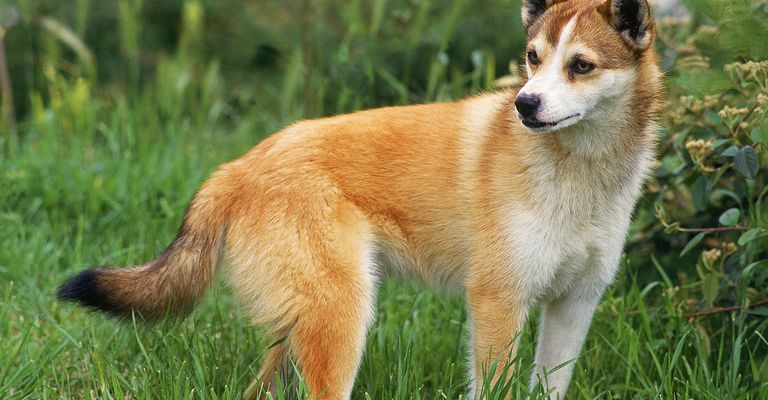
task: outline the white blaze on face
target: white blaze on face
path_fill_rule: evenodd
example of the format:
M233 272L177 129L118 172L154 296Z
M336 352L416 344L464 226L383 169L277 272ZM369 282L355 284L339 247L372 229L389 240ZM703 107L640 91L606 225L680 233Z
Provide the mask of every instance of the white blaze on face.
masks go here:
M586 45L574 43L572 39L578 16L574 16L562 30L554 51L547 55L535 71L526 63L529 80L521 89L519 94L540 96L541 104L535 117L538 121L550 124L542 128L528 129L535 132L549 132L570 126L584 119L591 120L611 117L609 110L616 107L602 107L602 103L607 100L614 100L621 95L628 92L627 88L634 82L634 72L629 69L602 69L598 66L592 73L596 76L588 80L582 80L577 77L572 82L567 79L568 66L576 55L591 55L593 59L600 59L598 55ZM546 42L544 33L540 33L533 42L537 54L546 54L545 50Z

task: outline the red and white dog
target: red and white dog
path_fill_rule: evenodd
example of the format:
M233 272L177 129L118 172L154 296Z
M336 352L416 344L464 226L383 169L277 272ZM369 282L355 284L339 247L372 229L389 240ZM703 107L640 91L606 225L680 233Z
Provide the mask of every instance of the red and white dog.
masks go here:
M533 383L541 381L562 397L569 384L574 363L550 372L554 367L578 357L598 301L616 273L631 215L654 155L657 114L660 109L661 78L653 45L653 24L647 0L525 0L522 19L529 38L526 51L527 81L522 88L487 94L450 103L384 108L295 124L261 143L241 158L222 166L196 193L177 238L159 258L134 268L102 268L87 270L65 282L58 296L123 316L136 310L148 319L188 308L204 291L221 261L226 261L233 286L251 318L283 341L268 350L260 375L251 389L274 388L275 377L293 360L299 366L314 398L349 399L373 316L378 277L389 272L403 273L437 287L465 293L471 320L472 397L485 380L490 384L499 376L482 376L492 362L507 363L514 354L516 337L532 307L543 307Z

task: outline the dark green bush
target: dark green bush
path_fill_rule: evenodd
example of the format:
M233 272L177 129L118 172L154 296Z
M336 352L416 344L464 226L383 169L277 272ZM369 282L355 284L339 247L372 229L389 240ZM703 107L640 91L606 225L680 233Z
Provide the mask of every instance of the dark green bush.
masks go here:
M743 316L765 317L768 313L768 195L766 168L768 164L768 124L766 120L768 100L768 48L764 44L768 36L768 1L689 1L691 19L661 19L658 23L660 45L668 69L668 111L664 116L659 152L659 166L649 183L649 193L639 212L638 230L634 240L633 260L648 259L650 253L659 267L672 278L676 290L669 294L676 311L693 317L730 310L744 310Z

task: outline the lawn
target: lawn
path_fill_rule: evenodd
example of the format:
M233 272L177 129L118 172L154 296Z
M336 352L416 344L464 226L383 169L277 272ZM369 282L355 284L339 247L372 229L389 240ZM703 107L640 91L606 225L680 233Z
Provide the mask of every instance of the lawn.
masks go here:
M517 2L484 0L479 2L500 12L484 11L463 0L441 8L429 2L385 1L318 2L332 7L308 10L319 22L310 26L275 2L264 5L263 15L244 5L242 15L226 7L239 2L229 0L221 3L192 1L166 2L174 17L172 45L151 41L165 25L139 1L117 1L111 20L91 2L18 2L21 20L6 36L18 111L15 125L4 118L0 142L0 398L36 399L125 398L135 399L238 398L255 375L268 342L258 327L249 324L221 275L194 312L184 318L147 324L138 319L119 321L55 300L56 288L67 276L94 265L124 266L152 260L173 239L191 196L218 164L243 154L271 133L296 120L380 105L448 100L493 88L495 79L507 74L504 65L522 51ZM750 306L768 298L766 183L765 119L755 119L752 133L692 127L712 115L697 118L679 94L708 95L697 80L705 79L729 101L750 103L756 95L729 89L724 63L768 58L768 54L738 55L703 51L712 62L702 71L677 67L685 38L708 34L699 24L719 26L716 18L703 13L685 24L670 22L660 48L670 79L670 115L683 107L680 118L665 116L660 148L661 166L639 208L618 279L600 304L569 389L570 399L768 399L768 306ZM393 279L383 283L378 296L378 309L353 394L354 399L460 399L467 394L467 313L460 298L425 289L418 284ZM487 398L542 398L528 390L537 321L533 315L521 337L521 350L508 386L488 389ZM686 140L719 136L732 142L717 143L709 159L688 157ZM698 190L698 180L705 164L723 170L718 181ZM244 62L234 50L209 42L231 34L232 45L255 52ZM514 31L497 43L483 45L488 29ZM756 173L739 161L748 146L757 156ZM248 28L267 36L262 45L246 47ZM734 208L742 210L733 225L720 215ZM100 39L111 21L117 28L117 38ZM712 191L711 202L701 205L696 190ZM40 22L42 17L51 17L65 28ZM68 43L64 31L84 39ZM305 33L282 38L296 26ZM704 249L721 249L715 261ZM275 27L271 33L257 30L271 22ZM708 161L719 155L732 161ZM721 223L718 231L701 231ZM329 22L336 12L341 21Z

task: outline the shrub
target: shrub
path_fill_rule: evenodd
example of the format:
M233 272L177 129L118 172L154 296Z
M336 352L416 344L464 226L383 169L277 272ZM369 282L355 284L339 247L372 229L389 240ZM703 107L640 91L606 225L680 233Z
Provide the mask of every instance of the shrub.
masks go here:
M649 194L639 213L641 224L634 239L635 258L644 257L637 250L652 251L654 261L663 273L671 276L674 288L668 294L677 312L693 318L729 310L744 310L743 316L768 316L768 300L768 189L765 166L768 162L768 62L759 57L768 57L768 49L760 42L768 38L768 1L690 1L691 18L682 20L666 18L658 21L659 41L669 69L669 108L664 117L658 168L648 184Z

